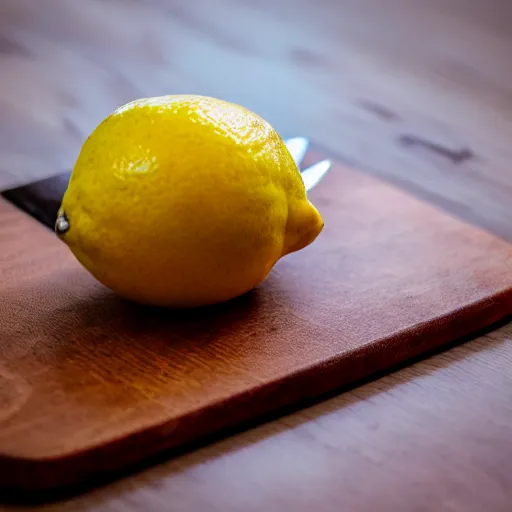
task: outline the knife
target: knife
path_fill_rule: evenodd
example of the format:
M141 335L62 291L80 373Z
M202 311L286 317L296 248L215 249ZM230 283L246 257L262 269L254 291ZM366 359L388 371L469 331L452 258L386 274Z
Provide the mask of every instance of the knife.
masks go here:
M66 173L0 192L2 196L10 202L27 213L46 226L53 230L58 210L69 181L70 173ZM313 189L322 179L331 167L331 162L326 159L300 171L307 192ZM296 137L285 140L288 149L299 169L301 165L309 146L309 139L302 137Z

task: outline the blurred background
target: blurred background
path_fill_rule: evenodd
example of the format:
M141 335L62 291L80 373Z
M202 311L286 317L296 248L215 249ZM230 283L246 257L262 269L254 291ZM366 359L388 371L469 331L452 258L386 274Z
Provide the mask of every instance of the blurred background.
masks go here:
M139 97L180 93L195 93L219 97L246 106L270 121L283 136L306 135L332 156L405 187L457 213L461 211L496 229L510 217L512 106L512 1L500 0L193 0L0 0L0 190L69 170L89 132L109 113L122 104Z

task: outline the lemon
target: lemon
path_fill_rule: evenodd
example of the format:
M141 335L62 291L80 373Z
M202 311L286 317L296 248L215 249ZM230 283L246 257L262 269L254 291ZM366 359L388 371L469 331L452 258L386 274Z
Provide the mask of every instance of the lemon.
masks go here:
M282 139L269 123L243 107L213 98L188 95L175 95L136 100L121 107L105 119L90 135L81 149L59 212L55 230L81 263L96 279L121 296L145 304L176 307L201 306L225 301L245 293L260 284L280 258L313 242L324 226L321 216L308 199L299 171Z

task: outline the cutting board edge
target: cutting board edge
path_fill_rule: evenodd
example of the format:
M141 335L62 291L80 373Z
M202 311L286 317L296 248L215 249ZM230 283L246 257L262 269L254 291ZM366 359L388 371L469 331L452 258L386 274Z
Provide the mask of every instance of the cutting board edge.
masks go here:
M279 411L295 409L306 402L319 399L327 393L349 387L384 371L389 372L396 370L397 366L425 355L451 342L460 343L479 332L507 319L512 315L512 287L437 318L434 330L431 322L419 324L376 342L371 354L363 347L318 363L282 378L207 406L181 417L178 423L173 419L83 450L46 457L32 458L0 453L0 490L11 492L28 492L37 494L81 484L87 486L102 480L109 474L123 471L155 456L161 452L181 448L185 451L191 445L212 436L221 437L223 432L242 429L250 422L252 427L263 422L266 415L280 415ZM364 368L373 365L372 356L377 362L382 349L390 343L396 345L396 349L388 352L393 356L385 363L379 361L371 375ZM247 413L246 401L256 406ZM353 365L354 359L360 363L356 369ZM234 412L226 415L226 406ZM350 372L344 371L346 365L350 365ZM458 333L454 338L452 332Z

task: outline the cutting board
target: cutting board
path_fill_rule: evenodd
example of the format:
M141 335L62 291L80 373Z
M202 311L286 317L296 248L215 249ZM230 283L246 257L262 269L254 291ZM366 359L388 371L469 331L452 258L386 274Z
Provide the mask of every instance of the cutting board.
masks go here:
M325 230L312 246L281 261L264 284L251 293L223 305L184 312L145 307L119 299L92 278L48 229L4 200L0 200L0 485L13 489L41 490L90 480L132 464L165 449L177 447L345 385L351 384L500 320L512 312L512 246L390 186L336 163L332 170L310 196L325 218Z

